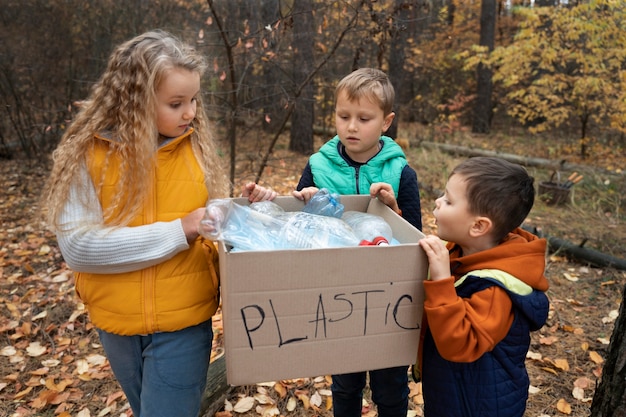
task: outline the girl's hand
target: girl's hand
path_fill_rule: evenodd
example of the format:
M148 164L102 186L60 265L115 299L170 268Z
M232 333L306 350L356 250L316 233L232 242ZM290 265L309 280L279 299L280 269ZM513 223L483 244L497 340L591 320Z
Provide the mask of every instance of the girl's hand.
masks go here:
M199 225L205 214L206 208L203 207L196 209L181 219L183 229L188 243L190 244L198 238L199 234Z
M430 280L435 281L451 277L449 253L444 242L438 236L430 235L418 241L419 243L427 255L429 262Z
M258 202L268 200L273 200L278 194L270 188L266 188L259 185L253 182L250 182L245 185L242 190L242 197L247 197L249 202Z
M292 194L296 198L302 201L306 204L310 200L312 196L316 194L319 190L317 187L305 187L300 191L296 191L294 190Z
M382 182L374 183L370 186L370 196L373 198L377 198L386 205L396 212L396 213L401 214L393 189L390 184Z

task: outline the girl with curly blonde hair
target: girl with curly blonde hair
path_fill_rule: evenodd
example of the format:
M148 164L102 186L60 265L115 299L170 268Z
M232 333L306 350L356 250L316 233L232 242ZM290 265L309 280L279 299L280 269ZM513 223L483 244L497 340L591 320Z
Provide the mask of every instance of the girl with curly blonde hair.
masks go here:
M211 318L218 307L219 267L215 246L198 235L198 226L205 213L208 199L226 197L230 187L212 136L201 98L200 79L206 67L204 57L169 33L157 30L142 34L118 46L111 56L106 69L53 153L54 164L45 195L48 221L56 234L63 257L75 274L77 293L88 309L114 373L125 393L135 416L182 416L197 417L206 380L213 337ZM253 201L274 198L275 192L251 183L244 187L244 193Z

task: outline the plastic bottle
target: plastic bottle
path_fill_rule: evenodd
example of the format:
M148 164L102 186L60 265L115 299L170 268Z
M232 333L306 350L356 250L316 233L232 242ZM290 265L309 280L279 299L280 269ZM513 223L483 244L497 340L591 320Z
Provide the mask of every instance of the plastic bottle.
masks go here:
M359 240L349 226L342 220L335 217L331 217L302 212L297 212L290 216L280 232L279 239L286 248L326 248L350 246L358 246Z
M380 237L384 238L386 240L387 244L392 241L393 235L392 229L386 221L381 217L373 214L354 211L346 211L341 218L351 227L359 241L367 241L372 245L374 241L381 242Z
M330 193L328 189L323 188L314 194L304 207L302 211L308 213L332 217L341 218L344 211L344 206L341 204L339 195L335 193Z

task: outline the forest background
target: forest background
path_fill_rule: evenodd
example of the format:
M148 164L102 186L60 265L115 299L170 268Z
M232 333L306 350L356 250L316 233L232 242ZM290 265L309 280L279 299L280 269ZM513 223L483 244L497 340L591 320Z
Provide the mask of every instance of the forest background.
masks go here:
M158 27L179 35L205 53L211 66L203 79L203 91L235 192L249 180L267 184L286 194L293 188L308 155L333 135L335 83L353 69L369 65L387 71L396 89L396 120L388 134L408 144L407 155L418 171L424 202L437 196L453 163L434 150L443 145L459 145L550 161L533 171L539 180L563 180L575 169L586 174L583 184L575 188L578 205L552 207L540 203L533 215L534 224L619 259L625 258L623 221L626 103L626 4L613 0L571 1L352 0L329 2L318 0L160 0L154 1L0 0L0 161L3 185L0 275L3 320L0 324L0 395L10 415L104 415L130 411L120 403L120 391L99 392L102 404L88 403L76 387L112 378L80 305L66 303L71 297L71 275L60 259L54 240L32 216L37 209L36 195L49 167L50 155L92 85L100 76L113 47L137 34ZM580 273L585 266L560 265L557 282L573 283L579 275L590 275L589 294L578 287L572 298L554 296L553 305L565 304L584 312L588 307L604 317L614 315L625 276L611 267ZM564 389L532 407L532 416L560 414L587 415L594 386L574 387L575 377ZM586 353L599 351L609 358L608 339L613 321L604 322L599 337L588 339L598 349L575 347L576 361L584 354L591 367L576 366L586 378L597 380L603 359ZM562 311L550 331L572 333L598 325L576 314L565 328ZM72 369L73 377L53 371L55 361L68 361L70 351L91 352ZM313 404L302 387L285 385L300 406L321 414L325 406ZM534 359L540 372L554 372L556 381L569 366L553 358ZM266 404L259 413L258 395L250 387L236 394L240 400L255 397L259 415L275 412ZM55 285L63 292L63 302L40 298ZM549 350L560 345L545 334L537 345ZM562 344L555 352L574 350ZM78 328L75 338L67 335Z

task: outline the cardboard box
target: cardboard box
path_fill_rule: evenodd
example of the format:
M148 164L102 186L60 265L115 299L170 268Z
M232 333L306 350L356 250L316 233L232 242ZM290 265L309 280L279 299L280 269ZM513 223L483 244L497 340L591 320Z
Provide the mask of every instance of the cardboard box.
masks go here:
M379 201L363 195L340 197L346 209L380 215L389 223L399 244L388 246L368 246L324 249L304 249L261 251L229 251L225 244L219 243L227 382L232 385L245 385L263 382L378 369L413 364L416 360L424 297L422 281L427 277L427 258L417 243L424 235ZM274 201L287 211L300 211L304 204L293 197L278 197ZM247 199L234 199L237 204L247 205Z

